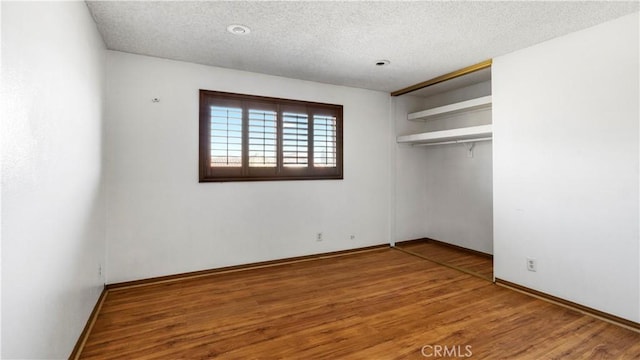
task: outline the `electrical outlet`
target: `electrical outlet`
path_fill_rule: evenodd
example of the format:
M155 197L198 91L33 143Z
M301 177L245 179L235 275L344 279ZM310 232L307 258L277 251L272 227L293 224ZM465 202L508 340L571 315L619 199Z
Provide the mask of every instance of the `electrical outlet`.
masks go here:
M537 263L536 259L527 257L526 259L527 263L527 270L532 272L536 272L537 270Z
M350 234L350 239L353 240L357 237L356 236L352 234L351 236Z
M98 276L101 277L102 275L102 265L100 264L98 264Z
M322 232L318 232L316 237L316 241L323 241L323 234Z

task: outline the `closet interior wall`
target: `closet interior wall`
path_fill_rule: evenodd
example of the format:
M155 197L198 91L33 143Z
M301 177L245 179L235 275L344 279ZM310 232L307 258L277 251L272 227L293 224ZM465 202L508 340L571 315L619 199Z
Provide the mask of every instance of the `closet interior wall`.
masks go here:
M426 147L416 147L404 144L397 144L394 136L392 140L395 151L394 157L395 171L395 181L393 195L395 202L395 218L392 218L393 236L392 241L402 241L421 238L425 236L426 195L427 190L425 186L427 169L423 164L426 152ZM395 129L395 135L415 133L424 131L424 123L407 120L407 113L421 110L424 106L424 98L410 95L392 97L392 104Z
M403 144L397 144L396 162L397 166L396 201L396 240L403 240L426 237L489 254L493 254L492 141L480 141L475 143L426 146L414 146ZM485 96L491 95L491 81L484 82L430 96L426 98L409 95L396 97L396 135L404 135L421 132L442 130L480 125L491 124L491 109L470 111L426 121L407 121L407 113L441 106ZM469 157L468 147L472 144L473 157Z

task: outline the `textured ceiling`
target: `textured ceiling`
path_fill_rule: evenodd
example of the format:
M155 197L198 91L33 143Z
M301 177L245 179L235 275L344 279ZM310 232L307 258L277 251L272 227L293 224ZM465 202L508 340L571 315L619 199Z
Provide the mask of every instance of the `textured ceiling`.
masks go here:
M88 6L109 49L164 58L333 84L387 91L392 91L565 34L601 23L640 10L639 2L399 2L356 2L248 1L154 2L88 1ZM232 35L225 30L229 24L242 24L251 28L251 33L243 36ZM381 58L391 60L390 66L377 67L374 63Z

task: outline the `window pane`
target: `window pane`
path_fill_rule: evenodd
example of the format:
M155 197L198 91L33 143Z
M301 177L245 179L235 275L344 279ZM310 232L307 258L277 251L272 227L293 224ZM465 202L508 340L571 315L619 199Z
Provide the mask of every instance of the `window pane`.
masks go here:
M308 118L307 114L286 113L283 113L283 166L288 167L306 167L308 164Z
M242 167L242 162L241 150L242 146L242 109L238 108L215 106L210 106L210 167Z
M319 167L336 167L336 146L337 142L336 131L336 118L331 116L324 116L314 115L313 119L314 133L313 131L314 138L313 142L314 156L314 166Z
M275 167L277 162L276 145L277 114L274 111L254 110L249 109L249 167Z

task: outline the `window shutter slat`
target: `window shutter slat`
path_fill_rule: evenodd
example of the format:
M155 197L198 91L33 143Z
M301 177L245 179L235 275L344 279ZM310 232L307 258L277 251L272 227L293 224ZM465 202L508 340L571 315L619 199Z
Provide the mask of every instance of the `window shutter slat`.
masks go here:
M290 113L284 112L283 117L283 167L304 167L308 166L308 114L302 114Z
M229 107L215 106L210 106L210 167L242 167L242 109Z
M274 111L254 110L250 109L249 114L249 167L277 167L277 113Z
M321 167L336 167L337 165L336 159L337 155L336 117L332 116L328 116L314 115L314 142L313 146L314 150L314 166Z

